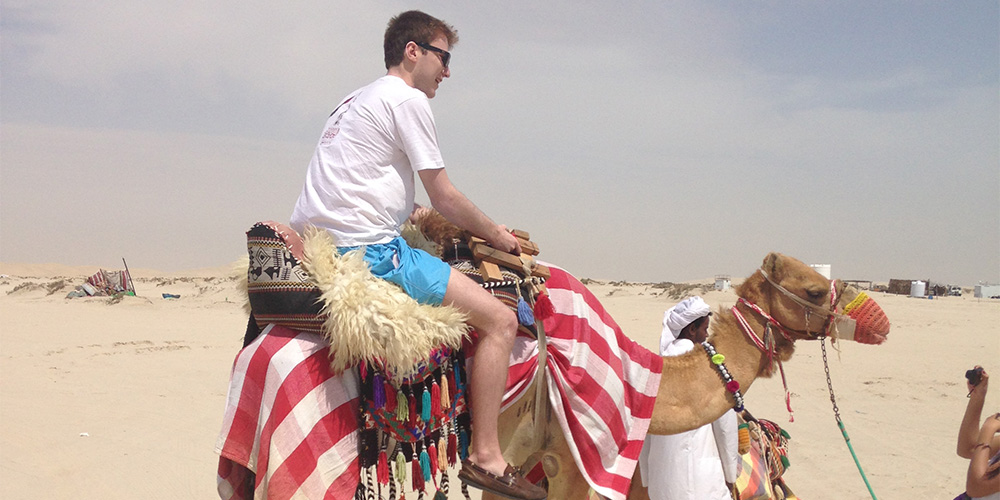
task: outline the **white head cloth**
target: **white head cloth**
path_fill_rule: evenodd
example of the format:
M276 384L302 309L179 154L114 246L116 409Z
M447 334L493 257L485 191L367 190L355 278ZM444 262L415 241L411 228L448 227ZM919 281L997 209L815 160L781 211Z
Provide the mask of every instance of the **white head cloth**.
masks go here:
M711 310L708 304L700 296L694 296L684 300L665 312L663 322L663 329L661 335L660 347L662 352L666 351L668 345L675 341L678 337L682 329L701 317L707 316Z

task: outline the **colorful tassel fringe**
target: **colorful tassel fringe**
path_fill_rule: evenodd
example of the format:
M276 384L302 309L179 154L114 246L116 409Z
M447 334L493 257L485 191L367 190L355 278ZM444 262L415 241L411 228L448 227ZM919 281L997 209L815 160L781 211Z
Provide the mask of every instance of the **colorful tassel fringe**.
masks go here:
M431 392L425 388L422 394L421 409L421 418L423 422L431 422Z
M408 401L408 418L407 423L412 427L416 427L418 417L418 413L416 407L416 400L414 396L408 395L407 399Z
M435 381L432 385L430 393L430 399L432 414L434 417L439 419L444 417L444 412L443 407L441 404L441 392L439 384Z
M445 437L440 437L437 447L438 458L437 461L439 470L443 472L447 470L448 465L447 440Z
M382 450L379 454L376 470L377 474L378 483L384 485L389 484L389 472L387 460L387 454L385 450Z
M396 403L396 415L398 420L403 421L409 421L409 406L404 392L400 390L397 392Z
M459 452L460 458L464 461L468 457L469 437L467 431L464 429L462 429L459 434Z
M440 392L441 404L443 411L447 412L450 408L451 404L450 398L449 383L444 383L440 385Z
M519 323L524 326L529 327L535 325L535 319L532 310L527 303L522 297L519 297L517 307L517 315Z
M428 451L426 449L420 452L419 461L420 465L422 474L425 482L429 482L431 479L431 465Z
M384 383L382 378L377 372L373 378L373 403L376 408L383 408L386 404L386 399Z
M405 459L401 453L397 453L395 460L395 478L397 482L401 485L405 484L406 474L406 463Z
M427 448L426 454L429 458L429 467L430 471L438 471L438 454L436 446L432 442Z
M391 414L395 413L397 406L397 398L393 397L384 396L386 399L385 410ZM388 395L396 391L383 380L383 394Z
M425 481L420 460L415 456L414 456L412 460L412 484L413 490L418 491L423 490L425 485Z
M448 465L455 465L457 462L457 435L454 433L449 433L447 447Z

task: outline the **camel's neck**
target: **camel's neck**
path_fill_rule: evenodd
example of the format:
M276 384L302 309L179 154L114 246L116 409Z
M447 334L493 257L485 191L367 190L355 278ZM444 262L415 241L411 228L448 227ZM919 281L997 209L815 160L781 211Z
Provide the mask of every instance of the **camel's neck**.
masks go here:
M714 421L733 406L733 399L725 388L722 376L699 343L691 352L680 356L663 358L663 372L649 429L649 434L673 434L697 428ZM745 393L761 371L764 354L746 337L729 309L725 307L712 316L710 341L715 347L717 352L725 356L725 364L732 377L740 383L740 393ZM758 331L763 331L762 319L756 315L745 315L748 322Z

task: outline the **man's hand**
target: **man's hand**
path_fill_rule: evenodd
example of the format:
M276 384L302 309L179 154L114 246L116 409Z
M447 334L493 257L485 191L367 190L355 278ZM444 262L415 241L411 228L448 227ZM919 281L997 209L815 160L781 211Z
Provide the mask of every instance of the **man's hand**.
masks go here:
M498 225L497 230L494 237L487 241L493 248L515 255L521 255L521 247L516 237L514 237L512 233L508 231L505 225Z

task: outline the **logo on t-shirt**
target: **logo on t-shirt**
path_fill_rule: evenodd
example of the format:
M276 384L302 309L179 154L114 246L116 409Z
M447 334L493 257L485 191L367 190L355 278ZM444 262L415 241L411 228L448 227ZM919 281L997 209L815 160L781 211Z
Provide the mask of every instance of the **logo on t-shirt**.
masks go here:
M322 136L321 141L322 144L327 145L339 134L341 128L335 126L325 130Z
M340 132L339 123L348 109L350 109L350 104L356 96L351 96L343 102L331 113L331 117L335 115L340 111L340 113L331 127L325 130L321 138L321 144L325 145L329 145L330 143Z

